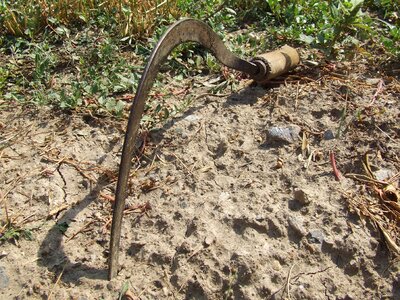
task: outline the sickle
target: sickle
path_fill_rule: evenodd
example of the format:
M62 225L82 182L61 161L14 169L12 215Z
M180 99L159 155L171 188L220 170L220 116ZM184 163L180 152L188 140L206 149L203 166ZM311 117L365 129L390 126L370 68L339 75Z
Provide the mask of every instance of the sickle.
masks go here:
M110 280L117 275L120 238L121 232L121 226L125 201L127 194L127 186L131 164L132 155L134 148L136 138L147 97L162 64L174 48L179 45L186 42L196 42L209 49L222 64L226 66L248 74L255 80L259 82L264 82L285 72L297 65L299 62L299 56L296 50L288 46L285 46L279 50L261 55L249 62L236 56L227 49L218 35L205 23L194 19L183 19L173 24L163 35L152 52L143 73L131 108L123 147L115 198L112 223L110 247L109 274L108 275Z

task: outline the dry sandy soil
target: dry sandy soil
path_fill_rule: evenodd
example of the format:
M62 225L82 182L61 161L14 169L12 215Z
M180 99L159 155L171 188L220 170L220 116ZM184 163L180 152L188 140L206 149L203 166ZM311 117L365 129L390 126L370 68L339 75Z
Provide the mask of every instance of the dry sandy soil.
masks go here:
M125 122L81 113L66 114L44 108L32 109L18 107L0 111L0 151L1 221L12 223L12 227L3 227L0 262L0 299L117 299L128 287L127 299L400 299L400 273L395 247L388 247L390 240L398 244L398 221L381 206L375 191L381 187L360 179L366 177L362 162L367 154L375 180L387 182L392 177L391 187L398 188L400 137L400 84L396 75L374 69L361 60L353 63L321 63L317 66L303 64L289 75L268 86L258 86L244 80L242 90L223 97L203 95L181 114L141 136L141 147L135 155L121 238L120 273L111 281L107 281L107 264L113 196L123 137ZM381 229L367 217L359 218L368 210L384 221ZM6 232L13 229L20 233L20 239L4 241ZM293 130L290 135L276 137L274 127ZM340 182L335 179L331 163L332 153L340 174ZM191 94L204 93L204 86L192 89ZM345 177L349 173L364 174L364 177Z

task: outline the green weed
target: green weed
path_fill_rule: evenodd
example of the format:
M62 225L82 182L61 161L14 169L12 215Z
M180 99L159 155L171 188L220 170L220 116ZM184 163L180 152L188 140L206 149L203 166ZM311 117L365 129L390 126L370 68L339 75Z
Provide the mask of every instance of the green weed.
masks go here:
M15 243L17 243L19 239L33 240L33 235L31 230L23 227L22 224L23 226L24 221L18 222L18 217L12 218L8 217L7 208L6 210L6 216L7 216L6 220L1 222L0 233L0 242L6 242L11 241Z
M47 84L50 78L50 74L51 70L55 65L56 59L51 48L52 47L45 42L40 44L34 45L35 49L32 55L34 63L34 69L33 76L35 80L44 84Z
M1 67L0 68L0 95L2 95L2 92L6 84L7 80L9 76L9 70L5 68Z
M124 296L127 292L129 289L129 282L124 282L124 283L121 288L119 292L118 300L122 300Z
M0 241L11 241L15 242L21 238L28 240L33 240L33 236L31 231L28 229L19 228L15 228L11 226L7 226L7 227L4 232L5 233L2 233L0 237Z
M69 227L69 224L65 222L61 222L63 223L58 223L57 222L56 227L60 232L60 233L65 234Z
M171 22L182 15L204 20L217 32L231 50L241 57L250 58L288 41L322 49L332 58L345 57L349 53L378 49L384 48L388 55L400 57L400 38L399 3L387 0L334 0L330 1L258 0L207 0L203 1L187 0L152 1L116 0L103 1L89 0L68 1L54 0L15 0L11 6L9 1L0 0L0 32L8 34L0 35L0 60L5 60L0 69L0 96L10 104L17 102L41 105L51 105L65 109L89 109L101 113L123 116L129 103L136 88L145 60L160 37ZM220 73L222 68L213 55L197 44L189 43L178 47L171 55L163 71L169 81L180 82L186 77ZM153 125L164 121L181 109L156 98L151 98L145 123ZM219 92L235 85L235 81L229 76L215 89ZM167 97L171 91L164 91L162 75L153 88Z
M325 1L289 1L267 0L270 6L272 16L283 28L277 30L277 33L324 50L329 55L334 55L339 49L358 44L360 39L365 39L370 28L367 24L371 20L361 11L364 0Z

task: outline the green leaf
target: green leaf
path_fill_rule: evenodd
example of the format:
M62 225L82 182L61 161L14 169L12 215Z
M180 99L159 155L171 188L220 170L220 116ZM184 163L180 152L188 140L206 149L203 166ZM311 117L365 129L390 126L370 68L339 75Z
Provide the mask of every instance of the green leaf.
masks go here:
M63 223L57 223L56 226L59 231L64 234L67 230L68 230L69 226L66 222L61 222Z
M118 300L121 300L124 295L125 295L129 288L129 284L128 282L124 282L124 284L122 286L120 291Z

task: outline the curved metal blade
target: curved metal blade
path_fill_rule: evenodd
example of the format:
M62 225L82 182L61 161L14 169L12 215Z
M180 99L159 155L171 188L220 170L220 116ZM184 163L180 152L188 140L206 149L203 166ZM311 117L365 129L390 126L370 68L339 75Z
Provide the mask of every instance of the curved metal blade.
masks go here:
M112 279L117 273L122 217L125 204L126 192L132 156L139 126L147 97L162 63L166 60L168 56L174 48L182 43L191 41L199 43L210 50L222 64L232 68L254 76L258 74L259 68L256 64L243 60L231 53L225 46L217 34L206 24L200 21L192 19L184 19L173 24L161 38L151 54L141 78L131 109L123 147L113 213L110 247L109 274L109 279Z

